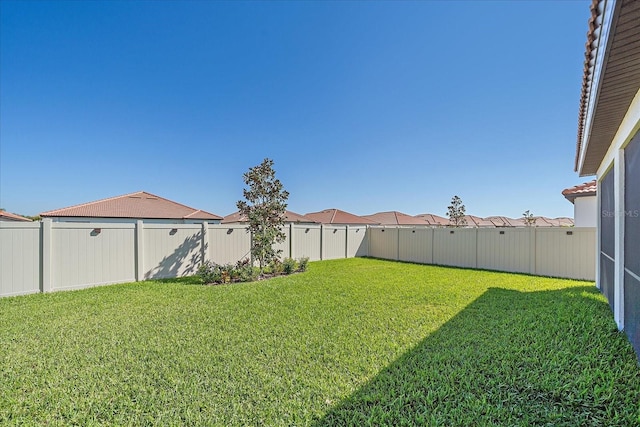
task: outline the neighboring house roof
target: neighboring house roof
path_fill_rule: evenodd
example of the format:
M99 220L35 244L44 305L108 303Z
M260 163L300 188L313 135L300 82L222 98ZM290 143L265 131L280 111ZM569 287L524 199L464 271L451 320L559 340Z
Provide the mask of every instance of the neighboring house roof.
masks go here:
M492 216L484 218L485 221L489 221L496 227L518 227L525 226L525 222L521 219L516 219L510 218L503 216Z
M344 224L367 225L378 225L379 223L372 220L337 209L327 209L322 211L304 214L305 216L323 224Z
M369 215L362 216L383 225L421 225L425 226L430 224L424 219L412 216L396 211L390 211L388 212L381 212Z
M300 223L317 223L317 221L300 214L287 210L285 212L285 222ZM235 212L226 216L225 216L221 223L242 223L247 222L246 217L242 216L239 211Z
M184 219L207 220L219 220L223 217L201 210L198 210L158 196L142 191L124 195L82 204L41 213L41 217L81 217L114 218L159 219Z
M0 220L11 221L13 221L32 222L32 220L28 218L23 217L19 215L11 213L4 211L0 211Z
M415 217L420 218L426 221L429 225L434 226L446 226L450 225L450 223L449 219L437 215L431 214L420 214Z
M579 109L579 117L575 164L575 170L582 176L595 174L630 106L640 87L640 45L638 41L640 37L640 3L636 0L593 0L591 6L591 14L586 46L582 88Z
M574 200L579 197L594 196L597 194L597 181L593 180L576 186L565 189L562 191L562 195L568 200L572 203L574 203Z
M537 227L550 227L573 226L575 221L571 218L566 217L550 218L542 216L537 216L533 218L536 220L535 225ZM520 219L524 221L524 217Z
M554 226L565 227L574 226L574 221L572 218L564 217L556 217L558 218L548 219L553 225Z
M489 220L484 219L476 216L470 215L465 215L464 217L466 220L466 226L469 227L495 227L494 223Z

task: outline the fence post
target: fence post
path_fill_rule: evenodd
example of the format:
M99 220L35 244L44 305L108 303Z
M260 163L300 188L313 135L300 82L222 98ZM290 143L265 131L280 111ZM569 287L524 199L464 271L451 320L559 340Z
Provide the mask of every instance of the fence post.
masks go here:
M135 232L135 249L136 281L140 281L144 280L144 228L143 221L139 219L136 221Z
M41 250L42 254L41 263L42 272L41 277L41 292L47 293L52 291L51 273L52 257L52 218L46 218L42 220L41 227Z
M475 255L474 268L478 268L478 241L479 231L479 227L476 227L475 230Z
M345 258L348 258L349 253L348 251L349 247L348 242L349 244L349 225L345 225L345 232L346 230L345 237Z
M529 237L530 240L529 245L530 249L529 270L529 274L536 274L536 247L537 245L536 240L536 236L537 232L535 226L529 226Z
M371 239L371 227L368 225L366 225L365 234L366 241L367 247L367 252L366 256L369 257L370 255L371 249L370 251Z
M202 239L201 246L202 250L201 252L202 258L201 263L202 263L206 262L209 258L209 254L208 233L208 227L209 225L207 221L202 222Z
M400 261L400 239L401 229L399 225L397 227L396 225L397 239L397 245L396 260Z
M322 223L320 226L320 260L323 260L324 258L324 247L323 243L324 233L324 227Z

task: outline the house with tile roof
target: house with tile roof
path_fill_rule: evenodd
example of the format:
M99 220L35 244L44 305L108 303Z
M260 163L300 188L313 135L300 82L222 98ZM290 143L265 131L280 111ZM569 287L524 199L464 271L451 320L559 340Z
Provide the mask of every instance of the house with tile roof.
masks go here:
M449 219L433 214L426 213L424 214L420 214L415 216L416 218L420 218L427 222L428 225L432 227L445 227L450 225Z
M596 176L598 209L596 249L596 284L608 301L618 327L626 333L640 358L640 237L640 60L640 3L636 0L593 0L591 4L591 16L589 21L578 119L578 129L574 169L581 176Z
M96 222L129 223L141 220L146 223L191 224L197 224L205 222L217 224L222 220L220 216L184 205L144 191L137 192L40 213L41 218L50 218L56 222Z
M483 219L492 223L496 227L521 227L525 226L525 222L521 219L516 219L503 216L491 216Z
M574 221L576 227L597 227L597 181L593 180L563 190L562 195L570 202L574 205Z
M318 224L318 222L312 219L300 214L287 210L285 212L285 223L304 224ZM246 223L247 221L245 217L241 215L239 211L237 211L224 217L221 222L223 224Z
M364 217L355 215L348 212L337 209L327 209L317 212L308 213L304 215L321 224L342 225L379 225L379 223Z
M32 220L28 218L23 217L19 215L7 212L3 210L0 210L0 221L4 221L23 222L32 222Z
M413 226L429 226L429 223L424 219L406 214L396 211L391 211L387 212L381 212L369 215L364 215L363 217L371 220L379 224L384 225Z

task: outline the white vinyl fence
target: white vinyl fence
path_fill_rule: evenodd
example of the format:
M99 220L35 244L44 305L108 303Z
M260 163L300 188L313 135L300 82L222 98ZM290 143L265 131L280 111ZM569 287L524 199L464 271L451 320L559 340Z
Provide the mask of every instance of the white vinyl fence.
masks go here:
M32 223L0 222L0 297L52 291L77 289L108 284L194 275L204 259L220 264L234 263L250 256L251 237L243 225L182 224L114 223L68 223L45 220ZM288 238L276 247L282 250L282 256L295 258L308 257L312 260L331 259L367 255L366 227L308 225L288 224L283 230Z
M210 260L218 264L234 263L250 256L251 237L244 226L217 224L146 224L140 221L134 224L102 223L68 223L45 221L30 223L0 222L0 297L72 289L150 279L178 277L195 274L203 260ZM595 228L538 228L472 229L335 226L290 224L283 229L287 239L278 245L283 257L308 257L311 261L364 256L421 263L486 269L590 280L595 279Z
M380 258L420 263L483 269L587 280L595 280L595 263L596 237L595 228L546 228L536 227L514 228L413 228L372 226L368 228L369 240L369 256Z

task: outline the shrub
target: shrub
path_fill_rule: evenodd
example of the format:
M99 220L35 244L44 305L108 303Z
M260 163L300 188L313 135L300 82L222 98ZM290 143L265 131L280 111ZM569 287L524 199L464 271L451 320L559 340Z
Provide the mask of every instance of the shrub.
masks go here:
M237 261L235 268L237 276L238 281L245 282L255 281L259 275L259 268L253 267L249 259L245 259Z
M203 284L215 283L219 283L222 277L221 273L222 273L220 266L214 263L208 260L202 263L198 269L197 274L200 278Z
M278 259L275 259L270 262L268 267L270 272L275 275L283 273L284 269L283 263Z
M308 267L309 257L303 257L299 259L298 266L298 271L302 272L306 271L307 267Z
M296 271L296 267L297 265L296 261L292 258L289 257L284 259L283 264L283 272L288 275L291 274Z

